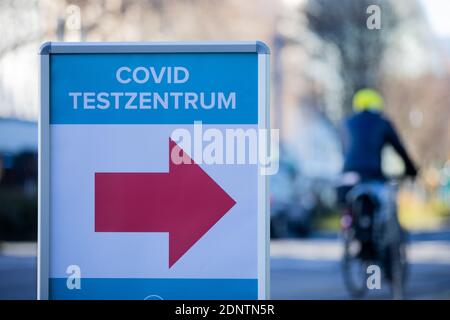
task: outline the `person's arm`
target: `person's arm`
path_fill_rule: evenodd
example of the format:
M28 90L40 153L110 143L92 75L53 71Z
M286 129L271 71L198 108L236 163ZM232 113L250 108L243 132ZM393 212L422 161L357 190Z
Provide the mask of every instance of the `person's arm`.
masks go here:
M416 167L409 156L404 146L393 125L388 121L386 121L387 127L387 137L388 143L392 145L392 146L403 160L405 165L405 174L409 176L415 177L417 175L417 171Z

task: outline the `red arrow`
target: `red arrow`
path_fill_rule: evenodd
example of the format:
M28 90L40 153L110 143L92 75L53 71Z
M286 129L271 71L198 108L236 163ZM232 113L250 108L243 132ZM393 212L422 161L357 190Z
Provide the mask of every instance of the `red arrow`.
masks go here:
M169 232L169 269L217 222L235 205L235 201L174 142L170 138L169 142L170 156L169 173L95 173L95 232ZM170 155L175 153L191 161L177 165L173 162Z

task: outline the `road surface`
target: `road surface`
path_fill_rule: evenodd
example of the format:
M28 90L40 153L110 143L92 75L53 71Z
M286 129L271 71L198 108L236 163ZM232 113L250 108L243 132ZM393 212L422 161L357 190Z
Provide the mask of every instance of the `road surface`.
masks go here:
M351 299L346 291L342 277L342 271L340 261L342 250L341 243L337 235L325 237L322 236L306 240L287 240L271 241L271 299ZM412 235L408 246L409 274L405 295L405 299L450 299L450 231L416 234ZM380 290L370 290L364 299L391 299L389 284L382 280Z
M302 240L296 239L271 241L271 299L349 299L342 280L340 265L341 245L339 239L336 235L319 235L310 239ZM448 231L413 235L409 246L408 253L410 261L410 274L405 299L450 299L450 230ZM22 245L4 245L0 258L0 299L36 299L36 269L35 244L24 244ZM383 282L380 290L371 290L365 298L370 299L390 299L389 286Z

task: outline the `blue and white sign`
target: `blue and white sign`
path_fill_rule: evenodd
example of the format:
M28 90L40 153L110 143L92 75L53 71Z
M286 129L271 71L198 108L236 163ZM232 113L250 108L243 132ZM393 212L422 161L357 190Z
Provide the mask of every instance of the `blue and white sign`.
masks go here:
M266 177L261 174L261 163L254 160L256 152L248 148L242 156L238 148L251 146L256 131L268 128L268 48L260 42L234 43L45 43L41 49L41 83L39 215L38 298L46 299L268 299L268 215Z

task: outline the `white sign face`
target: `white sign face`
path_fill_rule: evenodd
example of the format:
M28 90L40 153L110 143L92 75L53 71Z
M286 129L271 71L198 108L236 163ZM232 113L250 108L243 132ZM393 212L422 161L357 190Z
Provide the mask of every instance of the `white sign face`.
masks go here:
M42 47L41 57L40 182L39 278L38 295L42 299L267 299L268 243L266 176L262 175L260 162L255 159L261 146L260 131L268 128L267 107L268 48L259 42L247 43L81 44L49 43Z

